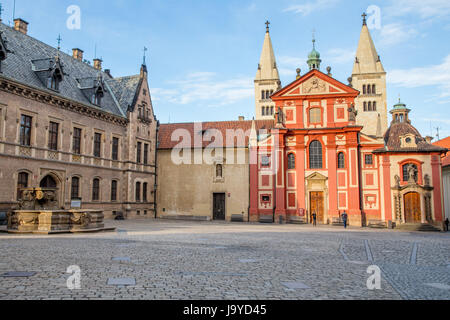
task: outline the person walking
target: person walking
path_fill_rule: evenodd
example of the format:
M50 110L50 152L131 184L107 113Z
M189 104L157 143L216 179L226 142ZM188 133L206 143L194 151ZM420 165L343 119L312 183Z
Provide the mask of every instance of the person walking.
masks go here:
M317 226L317 215L314 211L312 215L313 221L313 225L316 226Z
M348 216L346 212L344 210L344 213L342 215L342 220L344 224L344 227L346 230L348 221Z

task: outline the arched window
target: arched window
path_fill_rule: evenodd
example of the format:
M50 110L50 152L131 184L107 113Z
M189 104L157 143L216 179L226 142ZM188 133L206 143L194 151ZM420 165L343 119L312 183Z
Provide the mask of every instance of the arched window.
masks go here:
M261 99L264 100L265 98L265 92L263 89L261 92Z
M295 154L291 153L288 156L288 169L295 169L296 167L296 159Z
M270 108L268 107L266 107L266 115L270 115Z
M272 106L270 110L270 114L273 115L274 115L274 107Z
M309 149L309 156L310 168L313 169L321 169L323 168L322 147L321 143L319 141L315 140L316 141L311 142Z
M364 111L367 112L368 111L367 106L367 102L365 102L363 103L364 107Z
M140 202L141 200L141 183L139 182L136 183L135 196L136 202Z
M22 197L22 189L24 188L28 188L28 186L29 174L25 172L21 172L18 174L17 189L17 200L20 200Z
M376 94L376 86L374 83L372 86L372 94Z
M315 124L319 124L322 122L321 113L321 109L319 108L313 108L309 110L310 118L310 123Z
M371 94L371 87L369 84L367 87L367 94Z
M92 200L95 201L99 201L100 197L100 180L97 178L93 180L92 193Z
M372 102L368 102L368 111L372 111Z
M417 165L410 163L406 163L408 164L404 164L402 168L403 168L403 182L408 182L410 174L414 173L414 181L417 182L418 180L418 169Z
M265 107L262 107L262 116L265 116Z
M345 169L345 154L342 152L341 151L338 155L338 169Z
M367 92L366 85L363 85L363 94L366 94Z
M217 164L216 167L216 178L222 178L223 176L223 168L222 164Z
M372 107L373 111L377 111L377 102L373 102Z
M54 178L50 175L48 175L42 179L40 183L40 187L43 188L57 188L57 183Z
M268 100L270 96L270 92L268 89L266 92L266 99Z
M72 178L71 189L71 199L78 199L79 197L79 193L80 179L78 177L74 177Z

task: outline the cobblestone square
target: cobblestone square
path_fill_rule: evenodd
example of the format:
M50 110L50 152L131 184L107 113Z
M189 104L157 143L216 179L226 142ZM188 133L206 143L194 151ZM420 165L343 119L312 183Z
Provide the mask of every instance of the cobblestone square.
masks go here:
M227 299L298 300L325 299L372 300L401 299L450 300L450 233L412 233L395 231L321 226L315 228L305 225L279 225L151 220L131 220L122 222L108 221L106 226L118 228L121 232L48 236L20 236L0 233L0 296L0 300L21 299L36 299L129 300L145 299L154 300L191 299L210 300ZM368 290L367 281L370 276L366 270L374 264L382 270L381 290ZM81 271L81 290L68 290L67 283L72 274L67 273L69 266L78 266ZM31 272L31 277L1 277L9 272Z

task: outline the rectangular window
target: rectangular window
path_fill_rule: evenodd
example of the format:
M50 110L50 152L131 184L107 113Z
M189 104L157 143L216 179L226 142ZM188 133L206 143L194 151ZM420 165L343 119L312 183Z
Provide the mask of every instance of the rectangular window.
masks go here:
M112 160L113 160L117 161L118 159L119 140L118 138L113 137L112 146Z
M314 108L310 109L310 123L317 124L322 122L322 118L321 109L319 108Z
M94 138L94 156L98 158L102 157L101 156L101 139L102 135L99 133L95 133Z
M81 154L81 141L82 129L78 128L74 128L73 135L73 153L78 155Z
M262 156L261 161L261 163L262 167L270 167L270 157L268 156Z
M99 201L100 189L100 180L98 179L94 179L93 181L92 198L93 201Z
M72 178L71 193L71 199L75 199L79 198L79 179L78 177L74 177Z
M148 191L148 185L149 184L145 183L143 185L143 201L146 202L148 201L147 193Z
M148 164L148 160L149 146L150 145L146 144L144 146L144 164L146 165Z
M54 122L50 122L49 127L49 128L48 149L56 151L57 149L58 151L58 134L59 124Z
M373 165L373 155L365 155L365 164L368 165Z
M137 144L137 150L136 161L137 163L141 163L141 158L142 148L142 144L143 143L139 142Z
M111 186L111 201L117 201L117 181L113 180Z
M29 176L28 173L22 172L18 174L17 192L17 200L20 200L22 197L22 189L24 188L28 188L28 180Z
M135 196L136 202L140 202L141 200L140 194L141 190L141 184L142 183L138 182L136 184Z
M26 115L22 115L21 117L20 132L20 144L24 146L30 146L31 144L31 139L32 121L32 117Z

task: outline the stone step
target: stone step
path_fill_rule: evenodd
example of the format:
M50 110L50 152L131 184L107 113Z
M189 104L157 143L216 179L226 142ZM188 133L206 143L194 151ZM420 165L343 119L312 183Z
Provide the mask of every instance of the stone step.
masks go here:
M400 230L409 231L430 232L441 232L441 230L437 228L430 224L400 224L396 226L396 229Z

